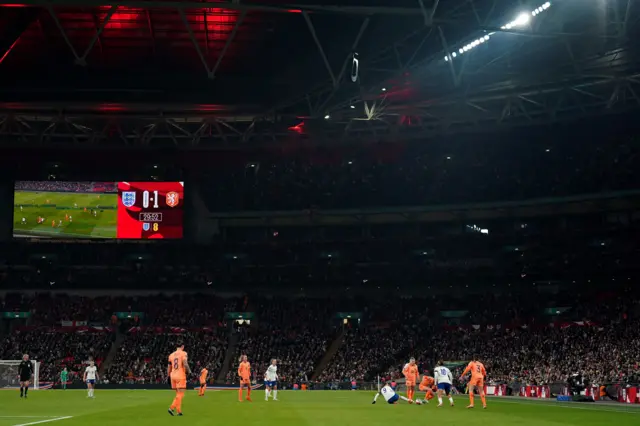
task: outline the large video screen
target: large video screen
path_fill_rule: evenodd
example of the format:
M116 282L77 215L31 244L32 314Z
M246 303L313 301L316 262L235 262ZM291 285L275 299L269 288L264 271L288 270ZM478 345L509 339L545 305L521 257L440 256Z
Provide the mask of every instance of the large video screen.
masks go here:
M19 238L48 238L71 239L75 238L136 239L174 239L183 238L184 182L67 182L45 181L16 181L14 191L14 203L13 236Z

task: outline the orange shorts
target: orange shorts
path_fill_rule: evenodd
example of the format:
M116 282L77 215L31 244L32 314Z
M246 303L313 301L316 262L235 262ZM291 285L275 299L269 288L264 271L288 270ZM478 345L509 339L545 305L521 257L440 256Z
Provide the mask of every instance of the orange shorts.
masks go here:
M243 385L249 385L251 384L250 379L246 378L241 378L240 380L240 384Z
M414 387L415 385L415 381L408 381L408 379L405 383L406 386L409 387Z
M483 378L474 378L472 377L469 383L469 386L474 386L482 388L484 387L484 383Z
M178 390L185 389L187 388L186 381L186 377L171 377L171 383L172 389Z
M423 391L428 392L432 391L432 387L430 386L428 386L420 385L419 388L420 391Z

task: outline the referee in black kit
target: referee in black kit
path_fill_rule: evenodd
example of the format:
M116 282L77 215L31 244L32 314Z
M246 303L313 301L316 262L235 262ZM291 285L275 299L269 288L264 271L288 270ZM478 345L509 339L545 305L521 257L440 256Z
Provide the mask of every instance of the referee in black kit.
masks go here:
M28 390L33 372L33 366L31 361L29 361L29 354L24 354L21 362L18 368L19 372L20 388L20 397L27 398Z

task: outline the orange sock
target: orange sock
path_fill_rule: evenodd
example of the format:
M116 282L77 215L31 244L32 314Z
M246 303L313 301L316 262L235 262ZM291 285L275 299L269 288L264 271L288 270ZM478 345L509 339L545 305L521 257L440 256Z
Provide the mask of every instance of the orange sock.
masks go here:
M247 398L249 399L251 395L251 389L250 384L247 388Z
M481 399L483 406L486 406L486 398L484 394L482 394L481 397Z
M243 392L242 388L239 388L238 395L239 400L242 401L243 399Z
M472 392L469 393L470 405L473 406L474 404L474 393Z
M182 412L181 408L182 404L183 396L184 398L184 393L179 393L177 397L177 412L180 413Z
M177 402L177 394L176 397L175 396L170 407L171 410L174 410L176 408Z

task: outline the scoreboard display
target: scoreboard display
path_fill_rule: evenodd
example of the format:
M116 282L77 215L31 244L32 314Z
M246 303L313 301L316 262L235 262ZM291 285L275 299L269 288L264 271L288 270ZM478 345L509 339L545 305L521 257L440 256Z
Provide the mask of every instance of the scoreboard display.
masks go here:
M118 182L117 239L174 239L183 238L184 186L182 182Z
M73 239L77 238L96 239L178 239L183 237L184 193L184 182L71 182L49 181L17 181L14 188L13 237L21 238Z

